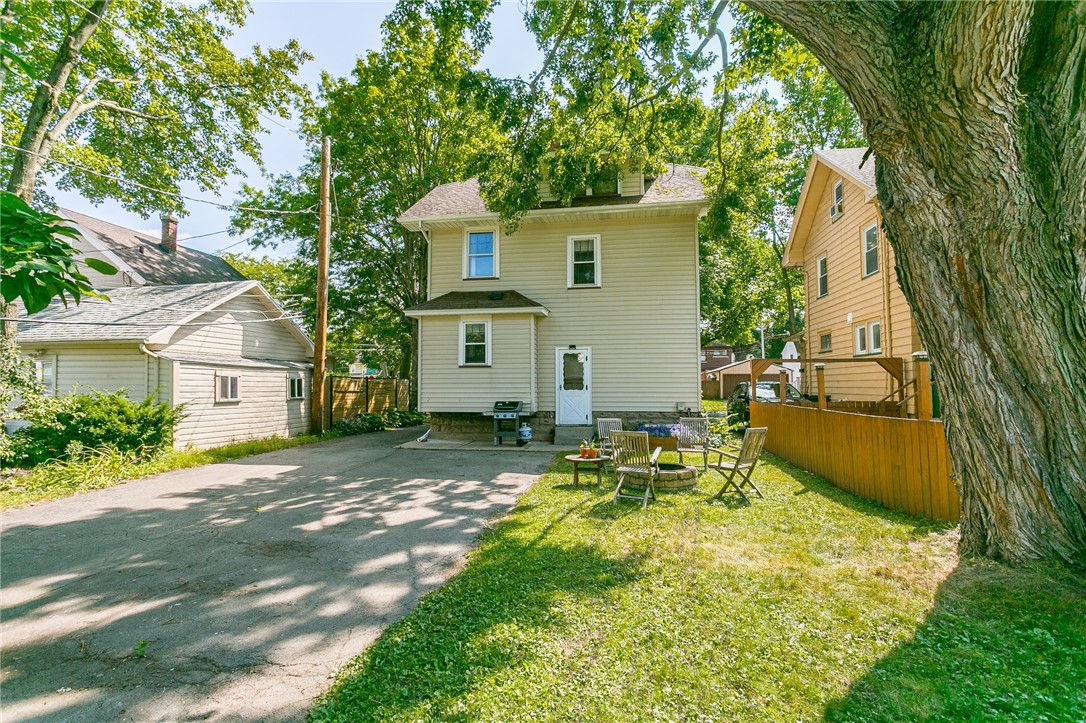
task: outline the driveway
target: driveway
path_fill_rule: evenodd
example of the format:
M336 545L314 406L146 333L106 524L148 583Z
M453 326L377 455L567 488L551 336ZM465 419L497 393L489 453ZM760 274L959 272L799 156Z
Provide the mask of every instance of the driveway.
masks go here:
M507 511L545 468L551 455L522 451L442 451L394 449L419 432L414 429L340 439L156 477L3 515L0 609L3 621L2 692L4 720L294 720L303 718L313 698L327 688L332 674L451 576L489 519Z

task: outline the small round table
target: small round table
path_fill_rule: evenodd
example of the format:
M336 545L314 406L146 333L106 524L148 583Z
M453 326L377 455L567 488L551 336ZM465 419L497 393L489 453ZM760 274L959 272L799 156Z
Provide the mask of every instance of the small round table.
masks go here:
M579 469L581 465L590 466L594 466L598 485L602 483L602 470L604 463L610 461L610 457L602 454L593 458L589 458L583 457L577 454L566 455L565 459L573 464L574 474L573 484L579 484Z

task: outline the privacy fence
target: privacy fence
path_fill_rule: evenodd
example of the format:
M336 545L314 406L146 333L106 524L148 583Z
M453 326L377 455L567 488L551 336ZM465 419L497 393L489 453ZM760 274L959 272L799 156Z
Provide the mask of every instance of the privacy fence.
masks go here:
M331 381L331 423L363 413L380 413L393 409L408 410L410 401L410 384L408 380L396 379L333 377Z
M768 427L765 449L829 481L848 492L912 514L956 523L959 518L959 496L955 486L942 421L874 416L788 404L752 403L751 408L751 426Z

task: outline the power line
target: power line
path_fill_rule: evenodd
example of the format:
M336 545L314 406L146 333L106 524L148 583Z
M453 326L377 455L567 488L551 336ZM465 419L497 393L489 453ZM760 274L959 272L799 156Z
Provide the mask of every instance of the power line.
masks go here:
M132 185L153 192L190 201L207 204L226 210L241 211L282 215L298 215L312 213L317 207L317 203L303 210L286 210L225 204L153 187L136 181L122 178L97 171L72 163L51 158L47 155L19 148L4 142L0 142L0 146L22 153L39 157L50 163L55 163L119 183Z

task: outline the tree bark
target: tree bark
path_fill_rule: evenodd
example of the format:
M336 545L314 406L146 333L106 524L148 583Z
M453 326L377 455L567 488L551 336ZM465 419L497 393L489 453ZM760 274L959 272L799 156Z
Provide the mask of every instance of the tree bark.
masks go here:
M7 190L30 203L36 179L48 153L47 146L50 122L59 105L61 96L73 72L80 61L79 53L101 22L111 0L95 0L80 22L67 36L59 49L48 77L40 85L31 104L25 125L18 144L19 152L15 153Z
M794 3L777 0L745 0L787 29L821 59L856 105L875 153L878 196L884 227L896 257L898 278L941 379L948 441L962 498L961 553L1018 562L1034 559L1055 559L1086 566L1086 3Z

